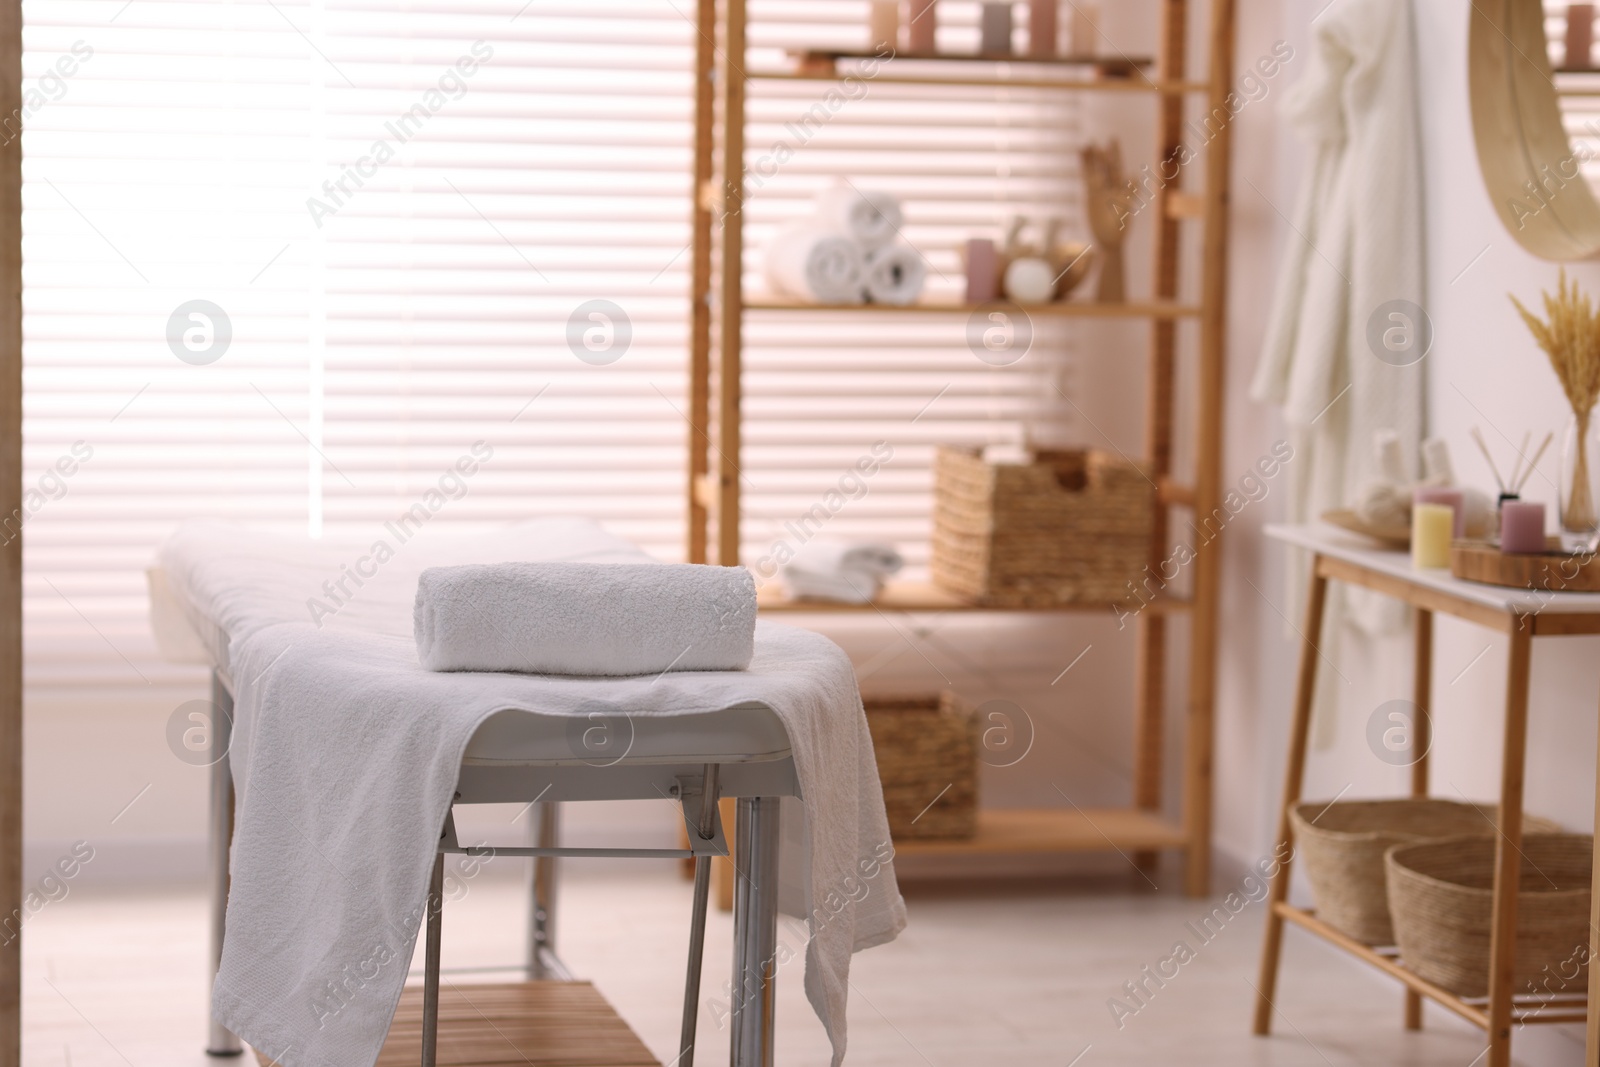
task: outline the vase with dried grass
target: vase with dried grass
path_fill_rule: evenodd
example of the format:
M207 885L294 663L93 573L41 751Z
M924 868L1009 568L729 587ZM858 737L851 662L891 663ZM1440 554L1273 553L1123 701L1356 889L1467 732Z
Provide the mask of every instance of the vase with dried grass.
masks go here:
M1512 301L1539 345L1547 354L1572 411L1564 445L1560 489L1560 523L1564 545L1571 551L1585 547L1600 529L1600 424L1596 423L1595 408L1600 396L1600 314L1589 297L1580 292L1575 282L1569 282L1562 269L1556 295L1542 293L1546 318L1541 321L1512 296Z

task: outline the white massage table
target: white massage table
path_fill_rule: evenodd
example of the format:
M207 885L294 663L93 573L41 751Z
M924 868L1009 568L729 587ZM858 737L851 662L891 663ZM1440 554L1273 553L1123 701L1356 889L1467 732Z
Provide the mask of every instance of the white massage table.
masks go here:
M590 758L574 756L569 718L534 716L522 711L495 713L474 733L460 771L455 804L536 802L536 841L527 847L493 845L496 855L531 857L535 860L526 966L529 979L570 978L554 951L555 861L560 856L695 857L696 891L685 999L684 1039L692 1048L698 1001L700 947L711 856L728 853L716 815L716 797L738 798L731 1063L736 1067L768 1067L772 1065L778 871L779 798L800 794L787 731L768 708L756 705L709 712L631 720L624 750L607 749L608 738ZM225 627L182 601L160 567L149 571L152 624L163 654L174 661L203 664L212 670L212 701L218 713L211 734L210 840L212 966L221 963L233 824L233 782L229 759L235 686L227 668ZM559 842L558 805L574 801L670 798L682 801L691 845L687 851L564 847ZM426 986L429 1008L436 1011L439 974L439 915L433 908L427 921ZM214 1056L236 1055L243 1050L239 1039L213 1018L205 1050ZM438 898L445 852L465 852L456 839L450 818L434 870L433 896ZM427 1065L431 1033L425 1027L424 1061Z

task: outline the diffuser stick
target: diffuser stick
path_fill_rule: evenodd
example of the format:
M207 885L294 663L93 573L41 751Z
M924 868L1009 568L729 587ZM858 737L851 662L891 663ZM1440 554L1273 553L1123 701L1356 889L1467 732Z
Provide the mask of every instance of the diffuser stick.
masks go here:
M1526 458L1527 450L1531 441L1531 430L1525 433L1520 447L1517 449L1516 460L1513 465L1508 481L1514 487L1520 484L1519 477L1523 462Z
M1506 484L1502 478L1478 427L1474 426L1470 432L1487 462L1496 481L1502 495L1508 492Z
M1549 432L1545 438L1522 474L1521 478L1513 487L1512 492L1519 494L1522 487L1531 476L1535 467L1553 440L1553 432Z

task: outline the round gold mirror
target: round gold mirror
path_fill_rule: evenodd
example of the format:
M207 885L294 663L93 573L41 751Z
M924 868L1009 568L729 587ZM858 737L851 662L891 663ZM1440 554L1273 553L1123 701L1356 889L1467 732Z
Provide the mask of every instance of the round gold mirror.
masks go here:
M1471 5L1469 39L1469 93L1479 165L1494 207L1514 239L1533 255L1557 262L1600 256L1600 205L1585 173L1585 165L1596 160L1596 149L1586 141L1575 147L1568 135L1563 100L1568 96L1600 96L1600 88L1558 88L1557 70L1552 60L1543 0L1477 0ZM1593 5L1563 5L1554 22L1563 28L1563 77L1569 71L1580 76L1591 69ZM1570 27L1564 15L1572 11Z

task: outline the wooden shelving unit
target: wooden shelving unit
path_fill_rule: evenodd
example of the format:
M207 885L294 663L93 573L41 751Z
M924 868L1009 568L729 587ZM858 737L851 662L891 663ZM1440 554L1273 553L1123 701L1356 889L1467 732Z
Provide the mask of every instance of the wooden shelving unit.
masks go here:
M746 0L699 0L689 427L688 557L695 562L740 563L741 344L747 315L831 314L948 316L970 314L975 308L958 303L852 307L803 305L743 292L747 87L752 80L836 81L872 54L822 50L792 54L791 70L748 70ZM1107 809L983 810L977 836L968 842L905 842L903 854L973 855L1120 850L1147 865L1159 850L1179 851L1186 859L1185 889L1194 896L1208 893L1210 879L1213 713L1219 546L1213 541L1194 545L1191 595L1148 604L1137 616L1134 788L1127 808ZM1220 506L1230 128L1224 120L1197 161L1155 195L1153 275L1147 299L1119 304L1076 302L1027 307L1029 315L1145 320L1149 326L1143 459L1161 490L1151 563L1159 565L1171 549L1177 508L1208 516ZM879 62L873 83L909 85L991 85L1077 92L1151 93L1157 111L1154 161L1172 159L1183 142L1188 99L1224 116L1234 55L1235 0L1210 0L1206 79L1191 80L1188 68L1190 0L1148 0L1159 11L1158 54L1154 59L1069 55L1038 62L1024 56L903 55ZM1181 820L1164 817L1163 758L1168 678L1169 617L1177 611L1190 615ZM989 611L931 586L898 584L871 605L792 604L764 596L762 610L800 613ZM1194 476L1188 485L1174 478L1178 360L1194 359L1192 410ZM1196 303L1181 302L1180 251L1198 228L1202 270ZM1198 338L1180 354L1178 322L1198 322ZM1038 610L1104 612L1111 618L1111 604ZM1184 189L1187 170L1204 170L1197 190Z

